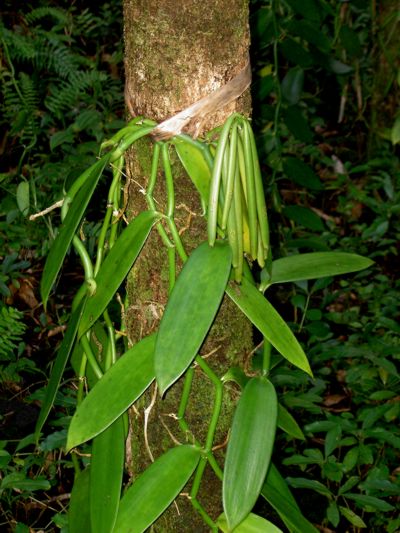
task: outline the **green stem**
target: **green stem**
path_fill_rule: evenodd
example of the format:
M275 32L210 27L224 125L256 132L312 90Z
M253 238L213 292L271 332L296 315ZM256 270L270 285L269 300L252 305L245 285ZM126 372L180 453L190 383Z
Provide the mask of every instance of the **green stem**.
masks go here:
M76 251L80 257L84 269L85 277L86 281L94 279L94 275L93 266L90 257L82 241L75 235L72 242Z
M103 315L108 333L108 342L109 348L107 351L107 356L105 362L105 372L116 362L117 358L116 346L115 339L115 331L107 310L103 314Z
M81 337L80 342L83 349L86 355L88 361L92 369L96 376L99 380L103 377L103 373L95 356L91 347L90 342L87 336L85 335Z
M207 524L211 529L211 531L216 533L218 532L218 528L216 524L208 514L200 503L197 499L197 495L199 490L204 470L207 464L207 457L202 457L197 467L193 483L190 494L191 502L193 506L199 513Z
M270 342L264 337L263 348L263 356L262 367L262 371L264 375L268 375L269 371L270 371L271 361L271 350L272 346Z
M79 370L78 377L78 381L77 402L77 406L78 406L82 403L84 394L84 387L86 378L85 378L87 362L87 358L85 353L83 350L82 354L82 358Z

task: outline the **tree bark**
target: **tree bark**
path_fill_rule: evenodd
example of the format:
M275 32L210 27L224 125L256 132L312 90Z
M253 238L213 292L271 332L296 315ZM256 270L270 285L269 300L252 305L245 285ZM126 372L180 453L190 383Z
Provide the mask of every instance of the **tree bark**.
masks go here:
M124 0L124 17L126 92L133 113L162 122L226 83L241 71L248 59L249 38L248 21L248 0ZM168 268L167 253L156 231L153 231L129 277L127 287L129 304L126 309L125 316L129 342L133 343L156 330L166 302L168 293ZM156 396L154 389L148 392L131 412L131 459L128 467L133 478L172 445L174 440L185 443L190 437L182 433L176 420L182 385L182 379L167 392L163 400ZM200 354L210 354L206 360L220 377L232 366L242 366L252 348L252 327L229 300L224 300L215 322ZM188 253L206 238L206 221L202 214L198 194L176 160L173 165L176 202L176 221L185 247ZM128 158L128 217L134 216L147 207L141 191L146 185L150 170L152 146L150 140L135 145ZM214 399L213 386L200 371L196 370L187 416L192 435L204 443ZM207 532L209 528L195 511L188 498L182 495L156 523L153 530L157 532ZM211 470L207 470L202 483L199 499L212 518L216 519L222 510L221 497L221 484ZM216 455L221 465L232 414L238 391L232 386L224 393L224 403L214 444L221 445ZM233 111L250 113L250 97L247 91L243 96L195 126L200 135L223 123ZM160 175L154 195L160 210L165 206L165 189ZM151 405L146 432L144 410Z

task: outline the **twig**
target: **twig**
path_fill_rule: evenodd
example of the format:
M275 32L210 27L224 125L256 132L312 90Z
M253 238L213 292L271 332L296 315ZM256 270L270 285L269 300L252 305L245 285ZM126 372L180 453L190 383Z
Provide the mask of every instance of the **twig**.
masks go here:
M33 221L37 218L41 217L58 208L62 207L64 202L64 199L58 201L52 205L41 211L37 213L30 215L29 220Z

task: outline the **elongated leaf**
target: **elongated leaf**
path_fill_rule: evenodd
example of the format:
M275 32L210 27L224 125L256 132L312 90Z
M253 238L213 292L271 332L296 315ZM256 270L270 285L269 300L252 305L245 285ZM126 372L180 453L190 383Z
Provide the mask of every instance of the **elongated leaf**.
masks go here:
M38 440L40 432L46 420L53 405L56 394L67 362L72 350L77 333L79 323L85 303L85 299L71 316L65 335L57 354L46 390L45 395L36 424L35 430L36 440Z
M296 366L311 375L312 373L306 355L290 329L279 314L256 287L243 278L242 283L240 286L231 282L226 289L228 295L275 348L280 352L283 357Z
M361 508L370 507L375 510L378 510L384 512L388 512L394 510L394 506L390 504L383 499L372 496L352 493L347 492L345 495L346 499L354 500Z
M52 287L60 270L66 254L92 195L102 173L110 158L110 154L106 154L86 171L87 178L83 185L74 198L68 212L56 238L51 248L45 264L41 281L41 296L45 308Z
M111 425L147 388L154 379L153 359L155 335L145 338L128 350L104 375L96 384L77 409L71 421L68 433L67 446L68 450L94 437Z
M229 244L225 242L217 242L212 248L205 241L191 255L181 271L164 312L157 337L155 352L155 371L161 394L180 377L195 357L214 319L223 296L231 268L231 250Z
M278 513L283 521L290 531L298 533L318 533L318 531L301 513L285 481L273 464L271 464L264 484L260 493Z
M142 533L160 516L176 497L187 482L196 467L200 457L199 450L189 445L183 445L171 449L155 461L132 485L121 500L117 520L114 531L120 533Z
M276 393L272 384L264 377L256 377L249 381L243 391L238 403L234 416L230 438L227 449L223 480L223 505L230 531L232 530L246 517L253 507L260 493L268 468L272 452L275 436L278 406Z
M310 279L315 279L324 277L344 274L358 271L369 267L375 262L360 255L340 252L315 252L311 253L299 254L274 260L272 264L272 274L270 284L296 281Z
M318 481L305 478L298 478L288 477L287 479L289 484L295 488L301 488L313 490L329 498L332 497L332 492L325 485Z
M95 279L97 288L95 294L88 298L86 308L81 320L79 331L80 336L88 330L104 311L117 290L127 275L139 254L156 219L155 213L146 211L139 214L123 231L106 257Z
M273 524L269 521L255 514L251 513L235 528L234 533L282 533L282 530ZM217 522L218 527L225 533L230 533L224 512L218 517Z
M91 533L89 505L89 494L90 472L90 468L87 468L76 477L71 494L68 517L69 518L68 531L70 533Z
M278 419L277 423L278 427L293 437L298 439L305 440L304 434L294 418L289 412L283 405L279 404L278 407Z
M200 195L205 206L208 203L211 177L211 170L201 150L193 144L177 138L174 142L175 148L180 160L188 175L192 181Z
M90 513L92 530L98 533L110 533L113 529L116 520L120 499L121 487L124 467L125 449L125 439L123 419L120 417L110 426L93 440L92 453L90 472Z

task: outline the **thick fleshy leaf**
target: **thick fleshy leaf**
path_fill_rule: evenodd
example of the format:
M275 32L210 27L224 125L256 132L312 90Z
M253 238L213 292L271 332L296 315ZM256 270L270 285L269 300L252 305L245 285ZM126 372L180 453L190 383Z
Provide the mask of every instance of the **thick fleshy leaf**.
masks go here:
M276 393L272 384L264 377L256 377L249 381L243 391L236 408L233 420L230 438L228 444L224 469L223 482L223 505L229 528L232 530L246 517L253 507L260 493L269 465L275 437L278 405Z
M218 242L211 248L206 241L200 245L191 255L182 270L175 284L161 321L156 343L155 354L155 371L161 394L178 379L191 363L196 355L214 319L224 294L231 267L232 254L229 244L225 242Z
M243 278L240 286L232 282L229 283L226 291L229 296L274 347L280 352L283 357L296 366L311 375L312 373L306 355L297 340L288 326L279 314L256 287Z
M155 213L146 211L139 214L123 231L106 257L95 279L97 288L94 294L88 298L86 308L81 320L79 331L80 336L88 330L104 311L117 290L127 275L139 254L156 219Z
M124 465L125 451L125 436L123 419L121 416L110 426L93 440L90 470L90 513L92 530L98 533L110 533L114 528L119 506Z
M159 458L149 467L141 475L127 491L120 503L117 520L114 531L120 533L142 533L160 516L176 497L194 472L200 458L200 451L192 446L188 445L182 445L171 449Z
M251 513L235 528L234 533L283 533L281 529L276 526L269 521L255 514ZM224 512L218 517L217 522L218 527L225 533L230 533Z
M122 356L114 364L95 385L77 409L71 421L68 433L67 446L68 450L94 437L111 425L147 388L154 379L153 359L155 336L153 335L145 338L131 348Z
M295 255L278 259L272 262L272 272L270 284L312 279L344 274L358 271L370 267L374 262L368 258L355 254L340 252L315 252Z
M261 494L278 513L283 521L290 531L297 533L318 533L318 530L304 517L299 509L287 484L274 465L271 463L266 479L261 491Z
M60 270L66 254L83 216L87 206L94 191L101 175L110 158L110 153L104 156L90 167L85 173L87 176L86 180L75 196L72 202L64 221L54 242L51 247L50 251L45 264L41 281L41 295L45 308L52 287Z
M36 424L35 430L36 440L38 440L40 432L44 424L53 405L56 394L67 362L73 348L80 320L85 303L84 300L71 316L66 332L56 357L51 373L41 408Z
M90 468L87 468L75 478L70 500L68 516L69 523L68 524L68 533L91 533L89 502Z
M174 141L175 148L182 164L191 180L199 193L201 198L205 206L208 203L211 177L211 170L201 150L197 146L190 142L186 142L180 138L176 138Z

